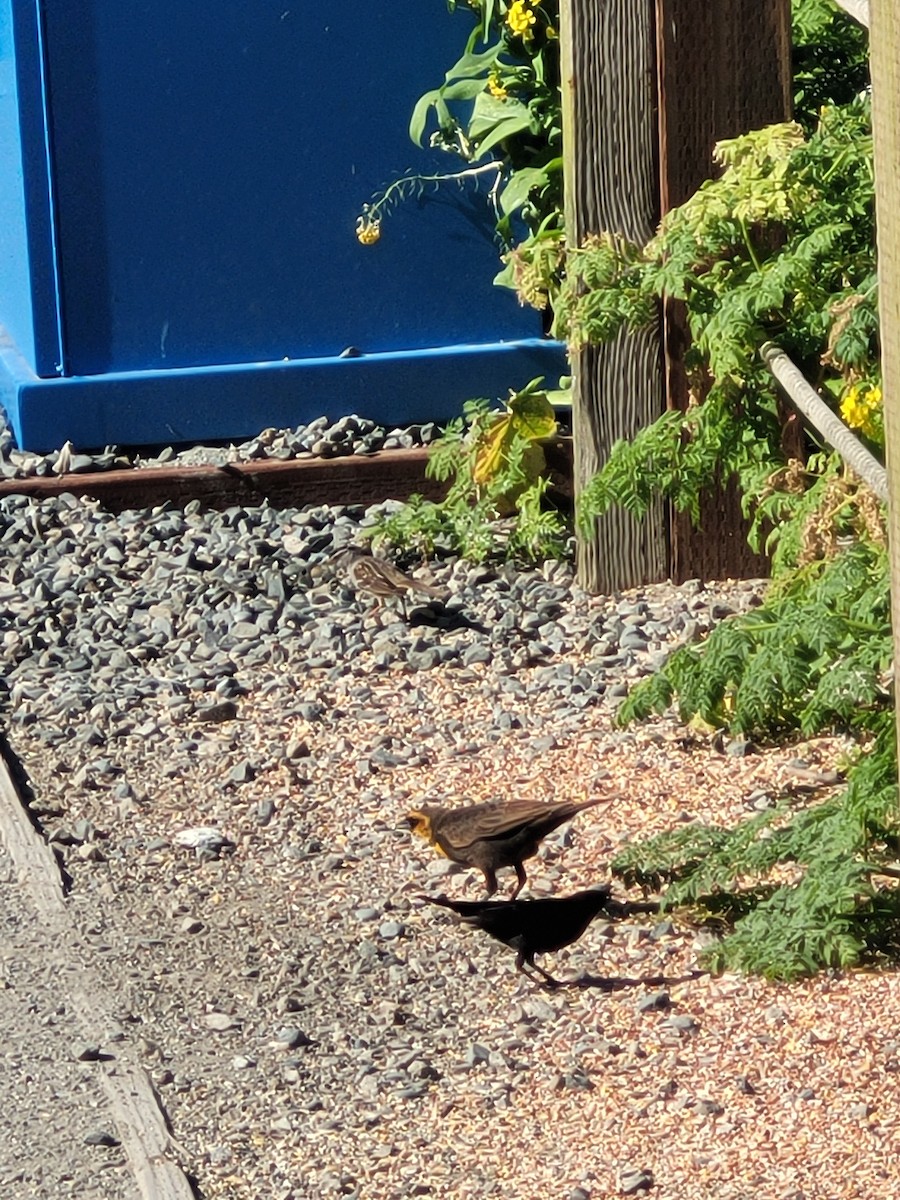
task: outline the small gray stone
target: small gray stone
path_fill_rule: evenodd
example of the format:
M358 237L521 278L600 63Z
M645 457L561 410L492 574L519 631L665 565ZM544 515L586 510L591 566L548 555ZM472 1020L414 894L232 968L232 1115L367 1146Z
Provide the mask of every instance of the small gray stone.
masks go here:
M636 1006L638 1012L645 1012L663 1010L669 1008L671 1004L671 998L667 991L658 991L644 995L638 1000Z
M287 1049L312 1046L314 1042L306 1033L296 1026L285 1026L277 1029L274 1039L275 1043L280 1047Z
M493 657L493 654L489 646L482 643L474 643L466 649L462 657L463 665L470 666L480 663L490 663Z
M733 739L725 743L724 748L724 753L729 756L734 757L746 757L756 753L756 748L752 742L744 739Z
M232 1014L216 1011L205 1013L203 1019L205 1024L208 1029L214 1032L226 1032L240 1028L242 1024L241 1020Z
M77 1061L88 1062L92 1062L99 1061L102 1056L101 1046L94 1044L81 1044L75 1048L74 1056Z
M243 759L231 769L227 778L232 782L240 784L250 782L256 778L257 772L256 766L247 759Z
M274 801L270 799L263 799L257 802L256 813L256 822L261 826L267 826L276 814L276 806Z
M670 1029L676 1032L680 1035L686 1035L696 1032L699 1028L699 1023L694 1017L689 1014L673 1014L664 1020L661 1024L663 1029Z
M466 1054L465 1062L467 1067L472 1067L482 1063L486 1064L490 1061L491 1053L489 1049L483 1045L478 1043L472 1043Z
M120 1145L120 1140L113 1134L105 1130L98 1130L87 1133L83 1140L85 1145L99 1146L110 1148L116 1147Z
M238 713L238 706L232 698L194 710L197 720L207 723L221 723L235 719Z
M675 933L675 926L671 920L666 919L657 923L650 932L650 936L651 940L658 941Z
M654 1186L654 1177L651 1170L638 1168L623 1168L619 1173L619 1190L621 1195L635 1195L647 1191Z

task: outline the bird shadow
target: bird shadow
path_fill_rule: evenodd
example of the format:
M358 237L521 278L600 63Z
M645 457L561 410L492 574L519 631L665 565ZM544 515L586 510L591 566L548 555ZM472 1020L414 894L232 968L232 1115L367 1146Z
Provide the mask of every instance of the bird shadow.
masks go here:
M593 988L610 993L640 987L671 987L690 982L709 973L701 970L695 970L679 976L658 975L638 977L606 977L584 974L572 980L558 980L553 983L534 980L549 991L564 988L573 988L584 989Z
M479 622L473 620L458 611L448 611L427 605L423 605L409 610L407 622L410 626L425 626L449 632L456 632L462 630L470 630L485 635L489 633L489 629Z

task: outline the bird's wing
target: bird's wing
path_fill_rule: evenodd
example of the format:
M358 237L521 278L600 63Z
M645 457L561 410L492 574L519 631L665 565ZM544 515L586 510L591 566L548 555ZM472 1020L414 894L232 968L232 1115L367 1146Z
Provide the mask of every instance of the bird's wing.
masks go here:
M414 579L386 560L379 558L373 558L372 562L374 567L386 581L399 588L408 588L414 585Z
M357 587L377 593L390 594L404 590L410 585L404 574L382 560L367 557L356 559L352 567L354 583Z
M498 839L508 836L511 832L535 827L540 828L549 824L551 828L576 814L580 807L573 803L553 804L527 799L520 799L502 803L479 805L447 814L440 823L440 832L453 846L462 848L476 841Z

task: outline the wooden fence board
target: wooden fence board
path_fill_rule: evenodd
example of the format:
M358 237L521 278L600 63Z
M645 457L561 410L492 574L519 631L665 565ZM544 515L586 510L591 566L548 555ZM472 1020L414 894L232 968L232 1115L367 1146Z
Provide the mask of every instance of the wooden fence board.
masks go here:
M67 998L87 1035L98 1028L117 1029L99 972L88 963L89 951L83 944L69 915L63 894L60 872L54 854L31 823L8 766L6 747L0 747L0 836L13 863L22 893L52 935L61 961L60 980L66 980ZM172 1138L151 1081L144 1070L129 1059L125 1038L116 1042L114 1056L96 1064L106 1090L121 1141L143 1200L194 1200L195 1192L174 1156Z

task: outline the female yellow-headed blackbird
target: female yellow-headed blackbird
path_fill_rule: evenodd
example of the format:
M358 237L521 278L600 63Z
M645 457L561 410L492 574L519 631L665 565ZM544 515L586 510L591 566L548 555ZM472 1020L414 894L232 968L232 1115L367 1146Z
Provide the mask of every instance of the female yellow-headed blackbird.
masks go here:
M539 973L550 986L559 986L560 982L533 961L535 954L555 951L578 940L593 919L606 908L610 897L610 887L604 887L578 892L568 897L527 900L466 902L449 900L444 896L435 897L421 896L422 900L451 909L466 923L479 928L517 951L516 969L527 975L526 964Z
M458 863L480 869L483 873L489 897L497 890L496 871L502 867L511 866L515 868L518 881L510 899L515 899L528 878L522 862L536 853L543 838L560 825L581 811L604 802L606 796L581 802L564 802L548 803L526 799L483 803L450 810L433 805L424 805L408 814L406 818L412 831L428 840L439 852Z

